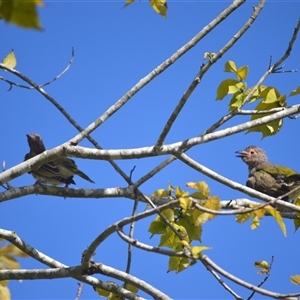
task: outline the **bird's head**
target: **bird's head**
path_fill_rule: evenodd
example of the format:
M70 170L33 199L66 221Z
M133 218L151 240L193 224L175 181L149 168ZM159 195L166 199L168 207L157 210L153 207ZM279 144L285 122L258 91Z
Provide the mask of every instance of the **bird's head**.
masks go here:
M265 151L262 149L258 147L254 146L250 146L245 149L240 151L236 151L237 155L236 156L241 158L246 164L250 166L254 166L258 164L263 162L267 162L268 159Z
M40 135L34 133L32 134L28 134L26 135L27 137L28 144L30 148L30 152L32 152L36 155L41 153L45 151L46 150L41 137Z

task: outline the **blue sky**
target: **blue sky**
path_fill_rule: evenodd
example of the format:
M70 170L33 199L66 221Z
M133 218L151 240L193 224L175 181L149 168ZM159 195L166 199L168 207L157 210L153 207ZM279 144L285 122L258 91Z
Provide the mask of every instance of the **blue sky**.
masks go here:
M0 51L0 58L5 56L13 48L19 62L16 69L40 84L56 76L68 64L73 46L75 50L75 60L70 70L59 80L45 88L71 115L84 128L103 113L142 78L181 47L229 5L230 1L169 1L168 18L164 19L154 12L147 1L138 2L122 10L123 1L100 1L88 2L66 1L46 1L46 6L38 10L44 32L25 30L1 22L0 27L3 42ZM71 266L79 264L82 253L95 237L111 224L131 214L133 202L127 199L76 199L34 195L2 203L1 228L14 231L29 244L57 260ZM136 95L119 111L91 135L106 149L131 148L149 146L155 143L166 121L199 69L205 52L217 52L250 16L255 1L249 1L236 11L198 44ZM168 135L166 143L176 142L200 134L227 112L229 99L216 102L216 90L220 82L231 75L223 72L225 61L234 60L238 66L249 65L250 72L247 80L248 86L253 86L267 69L270 55L276 60L284 53L299 16L300 2L269 1L256 21L242 39L211 68L193 94ZM236 224L233 217L220 217L204 225L203 244L213 248L206 253L224 269L254 284L258 284L263 279L252 265L256 260L269 260L274 254L275 260L271 276L263 288L285 293L300 291L289 280L289 276L300 273L295 251L298 247L299 233L293 234L293 223L287 220L288 235L286 239L273 219L265 218L257 230L252 231L249 224ZM77 132L55 107L35 91L15 88L10 91L5 83L0 82L0 93L2 109L1 118L2 127L0 157L9 168L21 162L28 150L25 134L36 132L43 137L46 147L50 149L72 138ZM248 134L242 133L195 147L187 153L201 163L219 173L241 183L246 182L247 168L233 153L252 144L265 148L271 162L289 166L300 172L298 144L299 120L286 119L280 133L270 138L261 139L261 135L256 133ZM133 253L132 274L148 282L175 299L227 299L231 297L199 263L180 274L168 273L168 258L134 249ZM140 189L147 194L171 184L185 188L186 182L204 180L209 184L212 193L225 200L243 197L243 194L220 184L176 161L143 185ZM77 291L77 281L70 279L9 282L13 299L74 299ZM79 178L75 179L77 186L89 188L126 187L126 183L107 162L76 159L77 165L95 181L95 186ZM97 249L96 261L125 271L128 247L116 236L112 236ZM132 179L137 180L167 157L141 159L117 162L127 174L136 166ZM284 95L300 85L300 72L271 75L264 84L274 86ZM136 224L135 237L142 242L158 245L158 238L149 239L148 227L153 217ZM289 59L285 63L285 70L300 69L300 40L298 40ZM16 187L34 184L34 178L25 174L10 183ZM22 268L45 268L30 258L21 260ZM90 286L85 286L81 299L99 299ZM251 293L227 281L243 298ZM229 122L225 127L247 121L250 117L238 117ZM290 105L299 103L299 96L287 100ZM1 73L8 78L20 82L10 74ZM80 145L91 147L88 141L83 141ZM143 211L146 206L141 204L138 211ZM111 279L99 276L103 281ZM256 299L264 298L257 294Z

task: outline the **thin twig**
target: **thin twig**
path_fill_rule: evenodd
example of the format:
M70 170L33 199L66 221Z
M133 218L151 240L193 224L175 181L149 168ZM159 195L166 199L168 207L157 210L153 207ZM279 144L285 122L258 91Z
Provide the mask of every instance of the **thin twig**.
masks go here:
M205 265L207 270L212 274L215 278L224 288L226 290L237 300L243 300L243 298L233 291L221 278L217 273L217 272L213 270L210 266L206 265Z
M271 257L271 262L270 262L268 270L265 277L257 286L260 287L267 281L271 273L272 266L274 261L274 256ZM255 292L254 290L247 299L248 300L249 300L254 296Z
M64 70L59 74L55 77L49 81L43 84L38 85L39 87L43 87L50 84L58 79L64 75L70 68L74 60L74 48L72 48L72 51L70 60L68 64ZM5 78L1 76L0 75L0 80L2 80L8 83L10 86L9 90L11 90L13 86L19 87L20 88L31 89L35 89L35 87L31 86L27 86L16 83Z
M300 292L292 294L282 294L263 289L247 282L233 275L227 271L223 269L211 260L207 255L203 255L200 260L206 267L208 266L210 267L220 274L239 285L263 295L264 295L277 299L291 299L295 300L300 294Z
M79 282L78 283L78 287L76 295L75 300L79 300L83 292L83 290L84 284Z

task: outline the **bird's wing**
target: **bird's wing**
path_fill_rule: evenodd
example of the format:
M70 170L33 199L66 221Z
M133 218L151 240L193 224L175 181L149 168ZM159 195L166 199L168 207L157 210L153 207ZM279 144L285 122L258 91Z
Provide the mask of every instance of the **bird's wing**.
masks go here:
M260 164L256 167L256 171L263 171L271 175L275 180L279 181L283 181L288 177L298 174L297 172L292 169L289 168L284 166L275 165L268 162L265 162Z
M76 165L75 161L69 158L63 157L65 158L61 158L54 161L54 162L58 169L59 168L62 174L74 175L75 174L90 182L94 183L94 181L89 178L85 173L78 169L77 165Z
M38 169L33 171L36 173L36 174L45 178L54 179L58 181L64 183L69 184L73 183L74 185L75 183L73 179L73 176L65 176L60 172L59 168L57 168L55 164L51 162L48 163L43 165Z
M260 170L261 171L257 171L250 175L248 179L246 184L247 186L266 194L270 196L277 197L281 196L289 192L289 188L287 186L280 183L271 175L267 172Z

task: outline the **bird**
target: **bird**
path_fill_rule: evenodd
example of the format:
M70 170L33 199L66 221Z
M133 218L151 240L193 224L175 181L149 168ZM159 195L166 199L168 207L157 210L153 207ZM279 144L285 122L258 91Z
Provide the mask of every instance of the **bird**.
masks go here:
M84 179L92 183L96 183L88 177L84 172L80 171L76 165L75 161L71 159L66 157L62 157L54 160L41 166L37 169L30 172L37 181L37 183L43 183L55 185L65 184L67 188L69 184L76 184L73 178L74 175L78 175ZM27 139L30 150L30 152L25 155L24 161L29 159L46 151L43 141L40 135L34 133L32 134L27 134Z
M277 198L282 196L290 192L290 194L283 197L283 200L287 201L292 199L295 200L300 194L300 188L296 190L296 187L300 186L300 174L290 168L283 166L273 164L269 162L266 152L262 149L256 146L250 146L243 150L236 151L238 157L240 157L248 166L249 172L249 176L245 186L247 186L261 192L273 197Z

